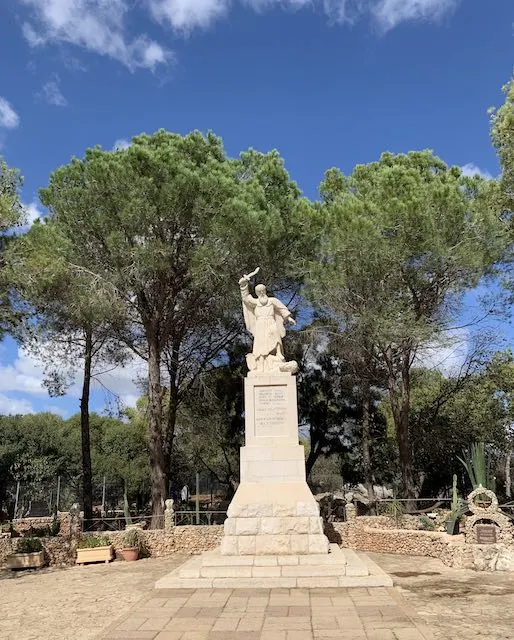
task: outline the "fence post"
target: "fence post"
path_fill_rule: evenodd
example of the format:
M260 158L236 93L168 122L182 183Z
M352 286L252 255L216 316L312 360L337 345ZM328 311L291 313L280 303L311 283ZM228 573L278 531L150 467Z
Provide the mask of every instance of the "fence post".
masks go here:
M16 519L17 517L18 506L19 496L20 485L20 481L17 481L16 495L15 498L15 505L13 519Z
M102 517L105 517L105 503L106 483L106 477L104 474L103 479L102 498L102 502L101 513Z
M56 514L59 510L60 492L61 478L62 477L58 476L57 484L56 503L56 508L55 506Z
M199 500L200 486L200 477L199 472L196 472L196 524L199 525L200 523L200 504Z

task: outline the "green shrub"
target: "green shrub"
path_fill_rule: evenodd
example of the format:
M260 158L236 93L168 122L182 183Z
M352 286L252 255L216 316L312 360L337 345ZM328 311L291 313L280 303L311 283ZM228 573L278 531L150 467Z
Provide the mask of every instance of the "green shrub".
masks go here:
M20 539L16 547L16 553L34 553L39 552L43 550L43 546L40 539L32 537L25 537Z
M94 548L108 546L112 545L109 538L105 536L85 536L77 541L77 548Z
M50 535L52 536L56 536L58 535L60 531L61 523L57 516L55 514L52 520L52 522L49 528Z
M430 518L426 516L420 516L420 528L423 530L432 531L436 529L436 523Z
M139 527L135 527L125 531L120 538L120 542L123 548L137 548L139 553L139 558L149 557L149 552L145 542L145 537L143 532Z

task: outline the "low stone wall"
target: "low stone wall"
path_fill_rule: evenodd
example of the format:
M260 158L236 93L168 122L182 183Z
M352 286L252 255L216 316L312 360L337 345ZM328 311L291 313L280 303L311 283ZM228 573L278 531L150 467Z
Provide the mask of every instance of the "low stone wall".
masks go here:
M220 545L223 532L223 525L188 525L174 527L170 531L160 530L151 530L143 531L145 542L151 557L161 557L175 553L195 555L213 549ZM116 550L121 549L123 531L106 533Z
M198 554L215 548L220 545L223 532L223 525L198 526L189 525L173 527L170 531L160 530L153 530L143 531L145 542L151 557L162 557L174 554ZM72 537L60 535L52 538L40 538L44 548L48 564L58 566L75 564L75 542ZM0 538L0 566L4 565L7 556L15 551L20 538ZM122 531L115 532L103 532L98 534L109 538L115 550L119 550L122 546Z
M65 566L75 564L75 543L72 539L59 536L54 537L40 538L42 544L44 549L45 557L47 564L51 566ZM0 541L0 568L4 565L8 555L16 552L18 541L23 538L2 538Z
M37 528L50 527L53 522L53 517L34 517L32 518L22 518L12 521L12 526L15 532L19 534L27 534L31 528ZM68 536L70 533L71 518L69 512L58 512L57 517L60 523L59 536Z
M330 540L345 546L363 551L379 552L406 555L420 555L439 558L451 566L453 562L454 548L464 545L465 540L463 535L451 536L443 532L405 529L379 528L375 526L370 526L365 522L358 522L362 520L368 520L368 517L359 517L353 522L333 523L332 531L328 530Z

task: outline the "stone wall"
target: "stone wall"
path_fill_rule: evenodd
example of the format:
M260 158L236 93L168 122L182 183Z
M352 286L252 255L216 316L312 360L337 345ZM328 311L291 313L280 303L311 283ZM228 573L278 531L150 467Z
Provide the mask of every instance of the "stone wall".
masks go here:
M13 529L19 534L24 534L28 533L31 527L37 528L41 528L52 525L53 517L34 517L32 518L27 518L15 519L12 523ZM70 533L70 522L71 520L69 512L58 512L57 516L60 524L59 536L68 536Z
M143 531L145 542L151 557L161 557L173 554L198 554L215 548L220 545L224 525L197 526L189 525L173 527L170 531L158 530ZM44 548L48 564L58 566L75 564L75 541L69 536L60 535L52 538L40 538ZM0 538L0 567L4 564L7 556L15 551L19 538ZM123 531L117 532L103 532L98 534L109 538L115 550L121 549Z
M368 522L373 516L362 516L353 521L341 523L334 523L327 533L331 542L336 542L344 546L363 551L379 552L406 555L420 555L439 558L451 567L455 548L464 545L465 540L463 535L451 536L443 532L406 529L380 528L374 522L371 527Z
M47 564L53 566L63 566L75 564L75 542L68 537L56 536L57 537L40 538L42 544L44 549L45 557ZM8 555L16 552L18 541L23 538L2 538L0 541L0 568L4 565Z

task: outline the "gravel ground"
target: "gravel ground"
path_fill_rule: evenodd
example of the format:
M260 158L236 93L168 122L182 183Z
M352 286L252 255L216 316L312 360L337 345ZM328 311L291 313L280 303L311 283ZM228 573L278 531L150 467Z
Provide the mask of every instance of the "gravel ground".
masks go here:
M5 640L31 640L35 639L72 640L87 640L97 637L101 630L129 611L132 606L151 591L156 580L183 562L185 557L176 556L169 558L147 559L129 563L121 561L108 564L93 564L62 569L50 568L37 571L11 572L7 570L0 571L0 639Z
M449 568L437 559L424 557L402 556L370 553L368 555L392 576L395 586L408 604L431 630L436 637L448 640L466 640L473 638L484 640L514 640L514 574L510 572L479 572Z

